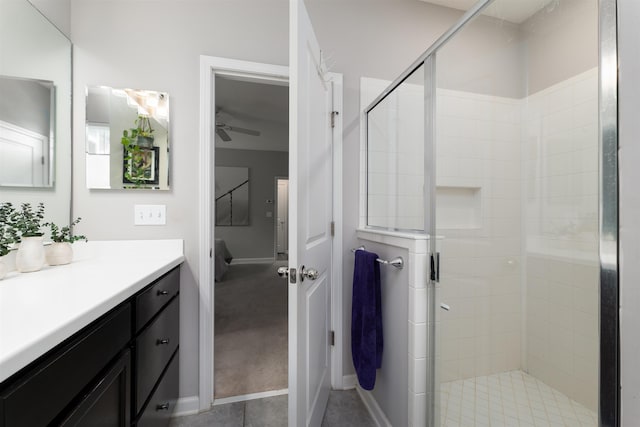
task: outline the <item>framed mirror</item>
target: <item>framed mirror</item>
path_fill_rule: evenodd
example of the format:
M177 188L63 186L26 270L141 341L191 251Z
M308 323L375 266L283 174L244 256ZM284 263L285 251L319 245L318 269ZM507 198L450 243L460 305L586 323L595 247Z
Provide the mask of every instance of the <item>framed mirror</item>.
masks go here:
M61 32L27 0L0 0L0 201L14 204L29 203L33 205L44 202L46 219L59 224L68 224L71 214L71 91L72 45L68 38Z
M121 89L101 86L88 88L86 96L86 184L89 189L148 189L169 190L169 97L168 93L145 90Z

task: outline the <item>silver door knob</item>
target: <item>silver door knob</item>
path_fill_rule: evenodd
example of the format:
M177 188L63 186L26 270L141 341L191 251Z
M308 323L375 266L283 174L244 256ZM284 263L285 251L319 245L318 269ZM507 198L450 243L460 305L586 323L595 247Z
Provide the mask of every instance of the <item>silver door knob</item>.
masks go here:
M306 278L310 279L311 280L316 280L319 276L319 272L315 269L312 268L306 269L304 265L300 267L300 275L301 283Z
M285 278L289 276L289 270L287 266L280 266L282 267L278 267L277 272L278 275Z

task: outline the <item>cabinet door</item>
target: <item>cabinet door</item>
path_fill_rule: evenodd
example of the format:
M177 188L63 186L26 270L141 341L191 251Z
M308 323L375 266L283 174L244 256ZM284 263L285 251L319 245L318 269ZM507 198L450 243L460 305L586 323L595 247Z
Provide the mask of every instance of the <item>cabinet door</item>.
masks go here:
M92 388L84 398L71 411L60 425L64 427L128 427L130 423L130 411L131 363L130 353L128 349L111 367L102 377L95 381Z

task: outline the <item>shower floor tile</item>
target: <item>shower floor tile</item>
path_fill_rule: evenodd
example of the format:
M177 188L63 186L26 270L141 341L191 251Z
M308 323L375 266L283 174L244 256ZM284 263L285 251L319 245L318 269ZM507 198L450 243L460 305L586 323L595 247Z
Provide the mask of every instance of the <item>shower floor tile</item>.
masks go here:
M533 377L519 370L486 376L449 382L441 384L441 426L452 427L478 427L482 426L501 427L597 427L597 414Z

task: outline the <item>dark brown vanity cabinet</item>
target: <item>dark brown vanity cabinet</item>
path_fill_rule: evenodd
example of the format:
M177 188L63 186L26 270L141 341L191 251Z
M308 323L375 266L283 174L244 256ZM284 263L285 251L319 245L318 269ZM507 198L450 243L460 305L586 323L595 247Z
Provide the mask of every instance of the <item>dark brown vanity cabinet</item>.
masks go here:
M0 386L0 427L83 426L127 427L132 426L165 427L173 411L178 395L179 289L179 266L140 291L5 381Z
M179 322L179 271L177 268L161 278L149 288L136 296L134 304L135 308L134 335L134 400L133 409L135 414L134 419L137 426L145 426L162 427L166 425L174 409L178 394L177 368L178 362Z

